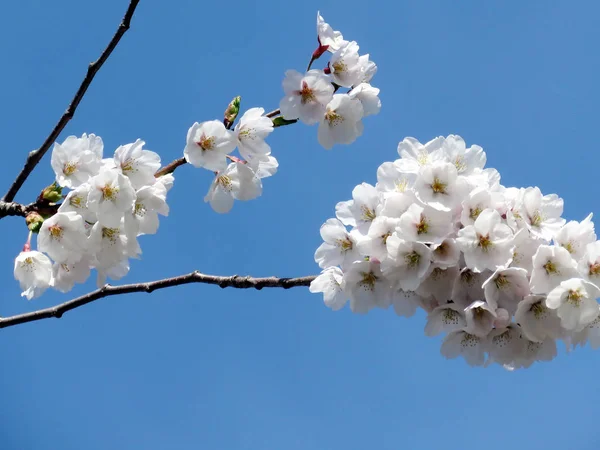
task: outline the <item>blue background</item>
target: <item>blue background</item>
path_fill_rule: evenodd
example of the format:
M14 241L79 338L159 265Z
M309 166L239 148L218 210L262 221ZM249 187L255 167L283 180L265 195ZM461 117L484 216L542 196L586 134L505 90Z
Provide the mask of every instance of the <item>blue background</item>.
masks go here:
M582 220L590 211L598 214L599 53L598 2L520 1L493 2L407 1L383 4L356 1L224 2L142 0L128 33L96 79L62 137L93 132L103 137L107 157L119 145L141 138L167 162L182 155L187 129L195 121L219 119L231 97L241 94L243 109L256 106L275 109L282 95L281 82L285 69L303 70L315 45L315 14L319 8L327 21L361 46L380 67L372 83L381 89L382 113L365 121L365 133L354 145L326 151L317 144L316 128L297 125L277 130L268 141L280 163L280 173L264 182L264 195L256 201L236 204L230 215L217 215L202 201L211 180L209 171L180 167L169 198L172 214L162 221L158 235L141 237L143 256L123 282L145 281L200 270L206 273L299 276L318 272L312 256L320 241L319 226L333 214L335 203L349 198L353 187L363 181L374 183L377 166L396 157L397 142L407 135L426 141L438 135L457 134L487 150L488 166L498 168L506 186L539 186L544 193L558 193L565 201L565 218ZM356 317L346 309L335 314L306 289L249 291L223 290L213 286L191 285L158 292L106 298L56 319L0 330L0 449L9 450L138 448L149 449L462 449L597 449L600 445L598 371L600 355L586 348L512 374L500 368L470 369L463 360L446 361L439 353L440 339L425 338L423 313L409 319L397 318L390 309ZM126 0L4 2L0 19L0 71L1 189L4 193L24 161L26 153L40 145L68 104L90 61L96 58L109 40L127 7ZM13 262L28 234L21 218L5 218L0 225L3 239L0 263L0 315L7 316L56 304L93 289L92 282L66 295L50 292L30 303L19 297L18 283L12 278ZM48 154L16 199L29 203L53 178Z

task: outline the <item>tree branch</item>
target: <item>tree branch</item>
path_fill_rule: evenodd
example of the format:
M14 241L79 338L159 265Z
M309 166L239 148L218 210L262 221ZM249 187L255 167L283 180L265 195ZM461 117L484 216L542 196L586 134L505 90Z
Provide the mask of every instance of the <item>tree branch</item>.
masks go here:
M116 47L122 37L129 28L132 17L137 6L140 0L131 0L128 8L116 32L108 45L97 60L91 63L88 67L86 75L80 86L67 109L40 148L29 153L25 165L7 192L2 199L5 202L12 202L17 193L33 170L43 157L50 147L56 140L67 124L72 118L78 106L97 73Z
M63 314L67 312L102 298L117 295L138 292L152 293L153 291L175 286L193 283L200 283L216 285L222 288L231 287L239 289L247 289L251 288L259 290L263 288L280 288L287 289L302 286L308 286L317 276L308 276L296 278L279 278L275 277L253 278L249 276L242 277L237 275L229 276L221 276L207 275L196 271L191 273L171 278L167 278L150 282L117 286L108 285L82 296L53 307L0 319L0 329L24 323L50 318L61 318Z
M158 177L174 172L177 168L178 167L187 163L187 162L184 156L173 161L167 165L160 169L155 173L155 177L159 178Z

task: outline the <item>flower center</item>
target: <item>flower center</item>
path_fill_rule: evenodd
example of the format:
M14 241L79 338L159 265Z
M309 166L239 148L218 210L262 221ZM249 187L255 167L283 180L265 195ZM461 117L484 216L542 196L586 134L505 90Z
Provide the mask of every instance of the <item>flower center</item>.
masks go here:
M538 210L536 210L530 218L530 220L531 226L538 227L540 226L543 221L543 217L542 216Z
M396 184L396 191L401 192L401 193L405 192L408 186L408 181L405 179L401 179L403 180L398 180Z
M596 276L600 275L600 263L596 262L597 263L591 264L589 266L589 276Z
M479 343L479 338L476 336L469 333L464 333L464 335L461 341L461 345L463 348L466 347L472 347L470 348L476 347Z
M129 173L134 171L134 161L131 159L129 159L122 163L121 164L121 168L123 173Z
M302 89L296 92L300 95L302 104L306 104L307 103L316 101L316 99L315 95L313 91L308 85L307 81L303 81L302 84Z
M63 235L63 230L60 226L56 225L53 225L49 227L50 238L58 240L61 239Z
M115 242L120 231L120 229L118 228L111 228L103 227L102 230L102 237L109 240L113 242Z
M232 183L231 178L225 175L219 175L217 178L216 182L217 184L222 186L222 188L229 192L232 190Z
M475 209L470 209L469 217L473 220L476 220L482 211L481 208L477 207L473 208Z
M384 245L387 243L387 239L391 236L391 232L388 232L388 233L381 235L381 238Z
M327 110L325 117L330 126L334 126L338 125L344 121L344 117L340 115L335 112L336 111L331 110Z
M77 169L77 165L75 163L71 162L66 162L63 167L63 171L64 175L69 176L73 174Z
M434 177L433 183L431 184L431 188L434 193L439 194L446 194L447 184L443 183L438 177Z
M493 244L488 235L482 236L484 235L479 235L479 245L482 249L484 251L488 251L493 245Z
M456 168L459 173L465 170L466 169L466 165L462 156L457 156L454 161L454 164Z
M459 323L459 314L455 311L451 309L445 309L442 318L443 323L449 325L449 324L456 325Z
M543 267L548 275L558 274L559 272L557 268L555 263L551 260L547 260L546 264L543 265Z
M119 191L119 187L114 187L110 185L106 185L100 188L101 193L102 191L103 200L108 201L114 201L116 198Z
M82 204L83 198L79 196L72 196L69 201L69 204L74 207L78 208L82 208L83 206Z
M374 272L361 272L362 278L359 284L361 286L368 290L373 290L376 282L378 278L372 273Z
M143 203L136 203L135 205L134 214L138 216L142 217L145 215L146 209Z
M347 71L348 67L347 66L343 61L340 60L336 62L332 65L334 72L339 73L341 73Z
M417 267L420 261L421 257L422 256L415 251L414 251L410 253L405 255L405 261L407 265L409 268L413 268Z
M214 136L210 136L210 137L203 134L197 144L199 146L205 151L212 150L215 144L215 138Z
M353 244L351 240L347 237L344 239L339 239L336 241L339 246L343 252L347 252L353 248Z
M497 289L501 290L507 288L510 284L510 283L506 276L502 275L499 275L499 276L495 278L494 282L497 288Z
M532 312L535 318L538 319L544 318L547 312L547 309L544 304L540 301L531 305L529 311Z
M429 224L426 219L425 216L421 215L420 220L421 221L417 223L416 227L417 233L418 235L425 234L427 233L429 228Z
M569 290L567 296L567 302L571 304L572 306L576 307L580 307L582 302L582 300L585 296L581 293L580 289L575 289L577 290Z
M363 220L368 221L373 221L376 217L376 215L374 211L367 206L362 204L361 208L363 219Z
M568 252L572 254L575 251L574 246L572 241L570 241L566 243L561 246L566 249Z

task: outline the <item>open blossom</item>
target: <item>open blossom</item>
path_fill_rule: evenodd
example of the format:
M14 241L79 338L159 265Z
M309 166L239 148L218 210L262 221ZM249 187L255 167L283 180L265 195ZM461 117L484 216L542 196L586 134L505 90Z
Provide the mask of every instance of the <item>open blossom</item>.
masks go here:
M318 41L321 46L327 46L327 51L332 53L338 50L340 46L345 43L341 32L333 30L329 24L325 22L324 18L320 14L318 11L317 16L317 29Z
M130 213L125 215L125 226L128 232L136 236L140 234L154 234L158 231L159 222L158 213L166 217L169 212L169 207L166 202L166 187L160 183L156 183L153 185L144 186L136 192L136 198L133 209Z
M576 262L565 248L556 246L541 245L533 257L533 268L531 274L530 284L531 292L537 294L547 294L562 282L570 278L578 277Z
M133 143L122 145L115 150L114 161L115 165L123 174L129 178L134 189L138 189L145 185L154 184L155 180L154 174L161 168L161 160L158 154L150 150L142 149L145 144L143 140L138 139Z
M466 321L463 308L453 303L449 303L440 305L428 314L427 321L425 328L425 334L428 336L436 336L443 332L450 333L457 330L463 330L466 326Z
M454 359L461 355L470 366L483 366L485 359L485 339L463 330L457 330L449 333L443 341L441 349L441 354L448 359Z
M363 132L364 126L361 120L363 116L363 107L361 102L357 99L344 94L335 94L332 99L327 105L319 124L318 133L318 139L320 144L326 149L330 149L336 144L349 144L355 141Z
M553 239L556 244L566 249L575 260L580 260L584 255L587 245L596 241L596 235L594 231L594 225L592 221L592 214L589 214L582 222L572 221L567 223L554 235Z
M563 330L560 323L560 319L554 310L547 307L546 302L546 297L542 295L528 295L524 300L519 303L515 316L515 320L521 327L524 333L529 340L536 342L542 342L547 338L555 339L563 336Z
M366 313L373 308L377 307L385 309L390 306L392 293L391 284L382 274L378 263L371 261L359 261L352 264L344 274L344 280L346 292L350 299L350 306L353 312L360 313Z
M326 111L326 107L332 99L334 93L334 89L329 78L321 71L313 69L309 71L304 75L294 70L288 70L283 81L284 97L280 102L280 110L284 118L289 120L298 119L304 123L310 125L319 122L322 118Z
M438 137L422 145L416 138L408 137L398 144L398 153L402 159L396 161L402 172L413 173L418 173L421 167L426 166L435 161L443 161L445 156L442 149L444 142L444 137Z
M417 289L425 276L430 265L431 259L431 249L424 244L417 242L404 240L394 233L387 240L386 244L388 252L388 257L381 262L381 269L384 276L391 280L396 281L401 289L408 291L413 291Z
M546 306L551 309L555 309L561 320L561 325L568 330L580 331L595 320L599 314L597 298L600 297L600 290L596 285L579 278L572 278L562 282L556 287L548 293L546 300Z
M556 232L565 224L565 220L560 217L563 211L563 200L554 194L543 196L539 188L535 187L530 187L521 191L513 212L518 224L526 227L536 236L547 241L551 240Z
M87 249L87 236L82 216L74 212L60 212L44 221L39 231L38 238L38 248L49 255L55 262L72 264L80 260Z
M452 211L456 206L460 204L465 193L465 188L463 180L458 178L458 174L456 168L453 164L441 161L436 161L419 169L418 176L415 185L415 193L418 199L423 203L435 209L443 211Z
M450 214L444 211L439 211L427 206L423 207L414 202L400 218L399 222L398 231L399 236L406 240L424 243L440 244L451 232L451 218Z
M518 305L530 292L528 279L526 270L518 268L509 268L501 267L495 271L493 275L484 282L483 285L486 302L494 308L501 308L507 310L511 315L515 313Z
M459 270L457 266L454 266L443 269L432 264L428 273L421 283L417 291L420 294L425 297L434 298L441 306L452 299L452 291L459 274ZM462 306L461 311L470 302L466 301L460 304Z
M340 310L347 302L347 297L344 291L344 281L342 271L336 267L330 267L323 270L320 275L315 278L311 283L309 289L311 293L323 293L325 305L333 310Z
M501 222L501 218L498 212L490 209L486 209L480 213L473 225L467 226L459 231L456 241L458 245L464 253L466 265L474 270L479 272L486 269L491 270L495 270L499 267L508 265L511 261L514 246L512 230L506 225Z
M339 265L343 267L349 266L356 260L360 258L357 245L358 239L356 232L348 232L345 226L337 219L329 219L321 226L320 233L324 243L315 251L315 260L321 268L325 268Z
M89 278L91 270L91 265L90 257L85 256L80 260L71 264L55 262L53 266L53 272L52 287L63 293L69 292L73 288L75 283L84 283Z
M374 87L367 83L360 83L351 90L348 94L350 98L356 98L361 102L363 109L363 115L366 116L378 114L381 108L381 102L378 96L380 91L380 89Z
M233 132L226 129L223 123L217 120L213 120L200 123L195 122L188 131L184 156L187 161L195 167L202 167L212 171L217 171L224 170L227 166L227 155L235 149L236 145L236 139Z
M254 199L262 194L262 183L253 170L248 165L241 162L232 162L223 172L218 172L204 200L209 203L214 210L219 213L226 213L230 211L233 205L235 199L244 201Z
M521 328L514 323L506 327L496 328L491 331L487 338L486 347L490 360L502 365L510 364L522 357L527 341L522 335Z
M484 293L483 284L491 275L491 271L480 272L476 272L466 267L460 271L459 275L455 278L450 299L461 306L466 307L475 301L485 298Z
M579 263L579 272L583 278L599 286L600 286L600 241L595 241L595 242L588 244L585 249L585 253Z
M480 300L475 301L465 308L465 317L467 325L464 330L479 337L486 337L492 329L497 316L494 308L485 302Z
M75 136L68 136L62 144L55 143L52 153L51 161L51 165L56 175L56 179L59 185L65 187L74 188L79 186L84 183L88 182L90 178L97 174L100 169L103 150L103 143L101 138L92 134L88 135L84 133L80 139Z
M486 156L481 147L476 145L467 148L464 140L460 136L450 135L445 138L442 148L447 160L455 166L459 175L470 175L478 169L483 169L486 162Z
M350 226L355 226L361 233L367 233L370 226L373 221L377 216L377 211L380 206L380 194L373 186L367 183L362 183L354 188L352 192L353 200L338 203L335 208L337 218L345 225Z
M110 227L115 227L119 225L125 213L129 212L133 209L136 193L129 179L118 171L114 170L104 170L89 181L91 186L88 198L88 208L93 212L97 214L98 221L105 226Z
M245 112L236 125L234 131L237 141L238 149L243 158L248 159L255 155L269 155L271 151L270 146L265 141L266 137L273 131L273 123L271 119L264 116L264 108L251 108Z
M357 245L361 255L378 259L380 261L382 261L388 257L388 253L386 245L388 239L394 232L398 224L398 219L382 216L375 218L371 224L366 235L362 236Z
M22 292L21 296L25 297L29 300L38 297L51 285L52 277L52 263L48 257L39 251L23 251L16 257L14 265L14 278L19 281Z
M412 189L417 176L416 173L409 173L401 171L399 165L395 162L385 162L378 167L377 172L377 181L376 188L385 194L385 197L389 197L397 193L412 193ZM414 198L411 198L409 202L414 203Z
M343 43L338 50L334 52L329 63L329 67L333 80L337 85L345 87L351 87L360 84L364 78L364 67L360 64L358 51L360 46L354 41Z
M60 206L58 212L66 213L69 212L74 212L82 216L83 220L94 224L97 220L96 214L88 208L88 198L91 187L89 184L85 183L76 188L68 193L66 197Z

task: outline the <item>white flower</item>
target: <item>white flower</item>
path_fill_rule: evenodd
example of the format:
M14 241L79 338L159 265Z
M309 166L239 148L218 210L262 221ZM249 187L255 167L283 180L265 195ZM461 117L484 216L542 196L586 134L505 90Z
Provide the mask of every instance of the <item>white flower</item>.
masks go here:
M401 158L397 162L402 172L411 173L418 173L421 167L431 164L434 161L440 161L444 160L444 154L442 148L444 141L443 137L436 138L422 145L416 138L408 137L398 144L398 152Z
M516 312L518 303L529 294L529 281L527 277L527 271L520 268L509 268L499 267L483 284L484 291L486 302L494 308L501 308L507 310L511 315Z
M55 262L72 264L80 260L87 249L87 235L82 216L74 212L59 212L44 221L39 231L37 242L39 250L48 254Z
M70 212L74 212L82 216L84 220L91 223L95 223L97 220L97 215L88 208L88 197L91 187L89 184L85 183L70 191L58 209L58 212L65 213Z
M84 283L90 275L90 262L89 258L84 256L81 260L73 264L59 263L55 263L53 266L53 274L52 287L63 293L69 292L73 288L75 283Z
M399 219L398 219L381 216L375 218L369 228L368 232L357 244L360 254L378 259L379 261L383 261L388 255L386 244L387 240L394 232L398 223Z
M275 157L268 155L264 155L252 156L248 154L247 157L249 157L247 162L248 166L252 168L256 175L260 179L269 177L275 174L279 166L277 159Z
M329 78L321 71L313 69L303 75L294 70L288 70L283 81L284 97L280 102L280 110L284 118L290 120L299 119L304 123L309 125L314 124L320 121L325 113L327 104L332 100L334 90Z
M443 211L450 211L460 204L465 193L465 185L462 179L458 178L457 170L453 164L441 161L437 161L420 168L414 189L418 199L425 204L435 209Z
M224 171L217 174L207 194L204 199L205 202L209 202L214 211L221 213L226 213L230 211L233 206L234 198L243 201L254 199L262 194L262 183L253 170L248 165L241 162L230 163Z
M383 192L383 205L378 209L378 214L393 218L400 218L410 207L412 205L417 202L413 192Z
M407 291L413 291L417 289L425 276L430 265L431 257L431 249L424 244L417 242L403 240L395 233L387 238L387 243L388 257L381 262L381 269L384 276L391 280L397 281L400 288Z
M335 311L341 309L347 302L347 297L344 291L344 283L342 271L336 267L330 267L323 270L320 275L315 278L311 283L309 289L310 293L323 293L325 305Z
M465 141L460 136L454 135L448 135L445 139L442 149L446 155L447 160L455 166L459 175L467 176L471 174L477 169L483 169L486 162L486 154L480 146L474 145L466 149Z
M360 83L348 93L349 97L358 99L362 103L364 117L377 114L380 112L381 106L381 102L378 96L380 92L380 89L374 87L367 83Z
M462 330L457 330L448 334L442 343L441 354L448 359L454 359L461 355L470 366L483 366L485 361L485 340L477 336Z
M364 77L364 67L360 62L358 53L359 47L355 41L346 42L340 46L338 50L334 52L329 63L329 67L333 80L337 85L345 87L351 87L360 84Z
M155 234L159 225L158 213L166 217L169 212L169 207L166 202L166 187L160 183L152 185L143 187L136 192L136 198L133 210L130 214L125 214L125 225L127 232L135 236L142 234Z
M399 165L395 162L384 162L377 170L377 181L376 188L384 193L386 197L391 196L396 193L406 193L410 191L414 185L416 178L416 173L407 173L401 171Z
M461 330L466 327L466 320L464 314L464 309L453 303L440 305L428 314L425 329L425 336L435 336L441 333L450 333L454 331Z
M459 247L464 253L465 261L467 266L475 271L480 272L486 269L495 270L499 267L508 265L511 261L514 247L512 230L506 225L501 222L501 218L498 212L490 209L486 209L480 213L473 225L467 226L459 231L456 241Z
M544 241L536 237L532 236L528 229L520 229L514 236L515 249L513 251L513 259L511 263L511 267L517 267L525 269L528 273L530 275L533 269L533 257L537 251L540 245L544 244Z
M22 292L21 296L25 297L29 300L38 297L51 285L52 277L52 263L48 257L39 251L23 251L16 257L14 267L14 278L19 281Z
M459 270L457 266L453 266L445 269L431 265L430 268L430 272L421 283L417 291L420 294L425 297L432 296L435 300L441 304L444 304L452 299L452 293L455 282L459 275ZM462 305L461 311L469 302L465 302L460 304Z
M595 285L589 282L579 278L572 278L562 282L549 293L546 299L546 306L551 309L555 309L561 320L561 325L566 329L570 331L580 331L595 320L599 314L598 303L596 299L600 296L600 289Z
M533 257L533 268L531 274L530 284L531 292L537 294L547 294L562 282L570 278L578 277L577 264L565 248L555 246L541 245Z
M224 170L227 166L227 155L235 149L236 145L236 138L233 132L226 129L223 123L217 120L213 120L200 123L195 122L188 131L187 136L186 146L184 150L184 156L187 162L198 168L202 167L212 171L219 171Z
M563 211L563 200L554 194L543 196L539 188L535 187L531 187L522 190L513 211L518 223L527 227L536 236L548 241L550 241L558 230L564 225L565 220L560 217Z
M341 33L341 32L333 30L329 24L325 22L319 11L317 14L317 31L318 39L320 46L328 46L327 51L332 52L332 53L338 50L340 46L344 44L345 42Z
M372 261L357 261L348 268L344 275L345 290L350 299L350 307L353 312L364 314L373 308L377 307L385 309L389 307L391 303L391 289L390 282L384 277L379 268L379 264Z
M587 245L596 241L596 235L594 231L594 225L592 221L592 214L589 214L581 223L576 221L571 221L565 224L553 237L554 243L566 249L575 260L580 260L584 255Z
M427 243L440 244L452 231L452 223L450 214L444 211L439 211L427 206L422 207L415 203L410 206L400 218L398 229L399 236L406 240Z
M492 272L475 272L468 268L463 268L455 279L454 285L452 289L451 299L456 303L464 307L468 306L474 301L485 298L484 291L482 286L485 280L489 278Z
M328 220L320 227L320 233L324 243L315 251L315 260L322 269L333 266L339 266L347 267L360 258L357 246L357 236L355 232L348 232L346 228L338 219L333 218Z
M363 108L360 101L345 94L335 94L332 99L327 105L318 127L318 138L319 142L325 149L329 150L336 144L349 144L355 141L363 132L364 126L361 120L363 116Z
M114 156L114 162L116 167L125 175L129 178L134 189L138 189L146 185L154 184L155 180L154 174L161 168L161 160L159 155L153 151L142 149L145 144L143 140L138 139L133 143L120 146L116 149Z
M166 191L169 191L172 187L174 183L174 175L171 173L163 175L159 176L161 177L156 178L156 183L159 183L163 185L166 189Z
M464 328L468 333L473 334L479 337L486 337L493 328L496 317L495 308L485 302L480 300L476 300L464 309L467 326Z
M128 259L124 259L119 261L112 265L105 267L96 267L97 271L97 287L99 288L103 287L106 283L108 277L114 280L118 280L125 276L129 271L130 268Z
M362 183L354 188L352 192L353 200L338 203L335 208L337 218L345 225L355 227L364 234L367 232L372 222L377 216L377 211L380 206L380 199L379 192L371 185L367 183Z
M116 227L105 227L99 221L91 229L89 240L89 246L91 254L95 257L94 265L98 270L110 268L129 256L132 245L128 241L128 237L123 226L120 224Z
M266 137L273 131L273 123L270 118L263 116L264 112L264 108L251 108L245 112L236 125L234 131L237 141L238 150L244 159L249 159L255 156L265 156L270 154L271 150L270 146L265 141Z
M518 305L515 315L515 320L521 327L525 335L530 341L541 342L548 338L560 338L563 334L563 330L560 323L560 319L556 313L556 311L551 309L546 306L546 297L539 295L529 295L522 301Z
M522 357L527 341L522 335L521 329L517 325L513 324L502 328L497 328L491 331L487 338L486 346L490 360L502 365L510 364Z
M68 136L62 144L55 143L52 153L51 160L51 165L56 175L56 179L59 185L65 187L74 188L86 182L92 177L97 174L100 168L103 150L103 143L101 138L92 134L88 135L84 133L80 139L75 136Z
M433 250L432 257L432 263L443 269L457 265L460 258L460 251L456 243L455 239L450 238L446 238L439 244L431 246Z
M359 63L362 68L362 77L360 81L364 83L369 83L377 71L377 66L374 62L369 59L370 54L366 54L359 57Z
M117 227L120 223L125 213L131 212L133 208L136 195L129 179L118 171L114 170L104 170L90 180L91 188L88 197L88 208L93 212L97 214L98 221L103 225L107 227Z
M486 209L490 209L499 210L503 201L503 197L502 194L495 192L490 192L489 188L485 187L479 187L470 192L467 199L462 202L462 210L460 220L463 226L473 225L481 212Z
M582 274L583 278L599 286L600 286L600 241L596 241L586 246L584 256L579 263L579 272Z
M527 368L537 361L550 361L556 357L557 353L557 348L555 340L547 338L540 342L536 342L525 339L525 342L521 356L517 358L511 363L505 366L508 370L512 370L520 368Z
M572 342L574 347L578 345L584 346L588 340L592 349L597 350L600 346L600 314L594 321L589 324L582 330L578 332L573 333L572 338Z
M418 307L423 300L417 293L410 291L406 291L402 289L396 289L398 290L392 291L392 295L391 299L393 308L396 314L401 317L410 317L414 315Z

